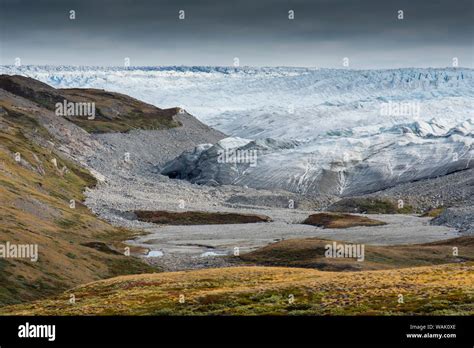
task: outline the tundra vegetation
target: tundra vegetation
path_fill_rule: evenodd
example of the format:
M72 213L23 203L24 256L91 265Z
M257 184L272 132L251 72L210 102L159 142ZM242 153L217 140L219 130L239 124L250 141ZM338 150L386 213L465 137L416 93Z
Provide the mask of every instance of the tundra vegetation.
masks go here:
M364 263L353 259L324 258L324 247L330 241L313 238L281 241L248 253L231 257L234 267L174 272L163 272L133 256L147 251L136 247L128 257L124 242L143 232L114 226L93 214L84 204L84 190L99 184L87 168L59 149L63 146L41 119L54 113L54 105L65 100L94 102L97 114L94 119L75 117L65 118L88 133L127 132L134 129L160 129L181 126L173 117L178 109L160 109L120 94L88 89L58 90L34 80L17 76L0 76L0 240L12 243L38 245L38 261L0 258L0 315L313 315L473 315L474 263L473 238L468 236L446 241L416 245L378 246L366 245ZM344 198L330 207L331 213L312 214L304 223L327 228L371 227L385 223L350 213L409 214L416 212L408 203L401 208L394 201L376 198ZM159 211L135 211L138 219L163 224L212 224L266 222L271 218L262 215L230 214L191 211L178 213ZM430 211L427 216L437 216L441 211ZM71 294L75 299L75 305L70 304Z

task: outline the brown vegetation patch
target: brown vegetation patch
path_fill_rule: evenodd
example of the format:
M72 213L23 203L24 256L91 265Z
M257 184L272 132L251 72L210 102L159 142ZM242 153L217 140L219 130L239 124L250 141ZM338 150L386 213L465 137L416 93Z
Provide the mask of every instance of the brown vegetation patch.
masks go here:
M334 212L356 213L371 214L410 214L415 213L415 209L407 202L405 200L403 206L399 206L397 201L389 199L366 197L352 197L348 198L344 198L336 202L329 206L328 210Z
M437 207L439 208L434 208L429 210L420 216L424 217L428 217L435 218L439 216L444 212L445 208L443 207Z
M381 221L376 220L366 217L348 214L328 213L318 213L310 215L307 219L304 220L303 224L306 224L326 228L346 228L360 226L378 226L387 224Z
M269 245L246 254L240 255L240 259L246 262L259 265L292 267L313 268L328 271L356 271L403 268L407 267L437 265L441 264L474 261L474 237L461 237L453 239L424 244L385 246L364 245L364 261L358 261L354 258L333 258L325 256L326 246L332 245L333 241L314 238L285 240ZM338 244L351 245L347 242L335 242ZM457 250L457 254L453 251L455 246Z
M158 224L177 225L198 225L221 224L240 224L249 223L268 222L272 220L269 217L264 215L231 213L221 212L212 212L190 211L183 212L161 211L136 211L134 212L139 221L149 222Z

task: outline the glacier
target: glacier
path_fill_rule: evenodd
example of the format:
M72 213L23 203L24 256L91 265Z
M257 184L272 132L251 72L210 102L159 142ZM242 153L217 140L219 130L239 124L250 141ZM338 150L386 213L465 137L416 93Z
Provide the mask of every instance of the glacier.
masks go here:
M474 70L465 68L412 68L381 70L357 70L275 67L260 68L242 67L134 67L0 66L0 73L25 75L39 80L58 88L100 88L127 94L162 108L179 106L208 125L226 133L230 137L215 144L203 144L186 152L161 168L163 174L201 184L223 184L244 185L257 188L279 188L303 194L325 193L343 196L376 191L400 183L438 176L473 167L473 135ZM254 150L257 155L256 165L242 161L219 161L221 153L244 154Z

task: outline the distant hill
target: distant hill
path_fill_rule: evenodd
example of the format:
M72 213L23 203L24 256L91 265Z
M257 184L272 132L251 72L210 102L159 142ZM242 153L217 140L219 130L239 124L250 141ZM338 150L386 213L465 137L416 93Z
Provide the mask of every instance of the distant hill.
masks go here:
M31 78L17 75L0 75L0 88L11 93L29 100L51 111L57 111L56 103L61 105L66 102L79 103L94 103L95 113L93 120L87 115L66 115L65 118L91 133L125 132L135 129L163 129L180 126L180 123L173 117L179 112L180 108L161 109L128 96L99 89L57 89Z

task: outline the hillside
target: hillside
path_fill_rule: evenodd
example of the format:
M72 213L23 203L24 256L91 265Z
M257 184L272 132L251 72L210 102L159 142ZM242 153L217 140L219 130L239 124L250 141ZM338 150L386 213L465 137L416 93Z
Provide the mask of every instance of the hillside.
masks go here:
M468 263L384 271L354 272L325 272L303 269L254 267L241 267L118 277L77 287L53 299L0 309L0 315L31 315L329 315L408 315L427 314L431 315L474 314L472 299L474 283L474 263ZM73 293L77 302L73 305L68 301Z
M57 103L63 104L64 102L95 103L95 114L93 119L89 119L87 115L75 116L65 116L68 120L78 125L82 128L91 133L127 132L133 129L164 129L179 126L179 122L173 117L179 112L179 108L161 109L125 95L97 89L56 89L48 85L33 79L17 75L0 75L0 88L11 93L29 100L51 111L55 111Z
M120 242L133 236L138 232L115 227L99 219L84 204L84 190L97 184L96 178L87 170L68 156L67 144L54 137L45 127L60 127L53 123L45 123L45 119L51 117L51 111L35 104L29 100L0 89L0 241L15 244L38 244L39 259L35 263L27 259L0 258L0 305L23 302L53 295L79 284L122 274L153 272L152 268L133 257L124 256L124 245ZM70 144L72 155L74 150L80 151L95 146L93 141L86 142L87 133L69 124L71 131L62 134L70 140L79 142ZM29 92L21 94L31 98L27 93L38 95L49 95L51 88L33 80L14 77L11 81L21 80ZM1 79L3 88L9 78L2 75ZM79 133L83 138L75 137ZM71 199L75 206L71 208Z

